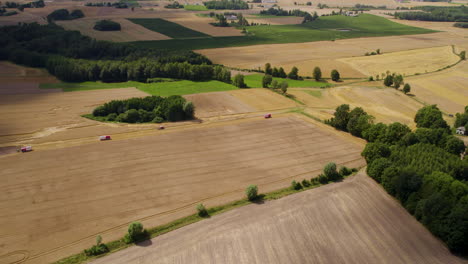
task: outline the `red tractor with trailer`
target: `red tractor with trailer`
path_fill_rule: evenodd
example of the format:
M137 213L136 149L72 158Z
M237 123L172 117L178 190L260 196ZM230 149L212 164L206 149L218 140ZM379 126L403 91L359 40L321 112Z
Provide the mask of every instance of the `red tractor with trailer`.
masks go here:
M111 136L107 135L102 135L104 136L100 136L99 139L100 141L111 140Z
M24 152L28 152L32 151L32 146L23 146L25 147L21 147L20 151L24 153Z

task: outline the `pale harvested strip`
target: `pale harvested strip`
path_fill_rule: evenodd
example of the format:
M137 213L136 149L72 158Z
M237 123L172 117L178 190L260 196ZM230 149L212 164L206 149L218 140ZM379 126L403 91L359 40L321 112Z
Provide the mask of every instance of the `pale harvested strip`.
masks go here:
M93 29L95 23L100 19L84 19L69 21L57 21L57 23L63 27L68 30L78 30L83 34L99 40L104 40L118 42L125 42L147 40L160 40L171 39L171 38L162 34L147 29L140 25L133 23L126 19L122 18L115 18L110 19L120 24L122 28L120 31L98 31Z
M442 46L444 47L439 47L423 49L419 49L404 51L390 53L386 53L379 55L355 57L340 59L340 61L347 63L367 76L374 76L379 75L381 76L388 71L391 73L397 73L405 75L410 75L431 72L438 70L458 62L460 58L455 54L454 54L451 46Z

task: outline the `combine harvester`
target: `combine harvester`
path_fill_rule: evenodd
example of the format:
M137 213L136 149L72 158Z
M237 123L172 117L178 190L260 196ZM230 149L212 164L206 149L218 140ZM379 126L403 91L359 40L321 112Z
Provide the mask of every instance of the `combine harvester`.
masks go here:
M103 135L105 136L100 136L99 139L100 141L111 140L111 136L107 135Z
M27 152L29 152L33 150L32 147L33 146L23 146L25 147L21 147L20 151L24 153Z

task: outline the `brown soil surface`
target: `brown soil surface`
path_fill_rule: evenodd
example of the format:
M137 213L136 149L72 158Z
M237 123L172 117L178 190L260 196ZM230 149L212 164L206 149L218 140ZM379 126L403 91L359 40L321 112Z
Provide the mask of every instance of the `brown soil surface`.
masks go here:
M138 246L134 246L111 255L95 260L93 264L110 263L114 264L184 263L388 263L453 264L465 262L450 254L447 248L409 214L373 180L366 176L364 171L340 183L336 183L296 194L274 201L269 201L264 204L253 204L224 213L155 238Z
M261 190L266 191L288 186L292 179L310 178L316 176L326 163L332 161L352 167L361 166L365 163L360 156L363 145L361 141L318 123L303 121L301 117L286 116L267 120L260 117L255 121L239 121L230 125L193 129L177 132L63 148L38 151L22 154L0 156L0 173L3 178L0 188L0 198L2 209L2 224L0 228L0 256L19 249L27 249L29 257L26 263L47 263L77 252L93 244L97 234L102 234L105 241L119 238L124 234L129 222L139 220L146 226L154 226L193 212L196 203L202 202L210 206L243 197L244 187L250 184L258 184Z

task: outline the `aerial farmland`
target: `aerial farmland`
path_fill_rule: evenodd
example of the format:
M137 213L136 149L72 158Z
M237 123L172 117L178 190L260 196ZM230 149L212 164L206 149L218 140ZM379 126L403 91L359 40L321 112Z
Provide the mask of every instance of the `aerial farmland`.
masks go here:
M71 1L0 1L0 180L0 264L167 263L467 263L468 249L468 160L465 153L468 140L468 8L465 0L432 2L380 0L364 1L255 1L233 0L199 1Z

